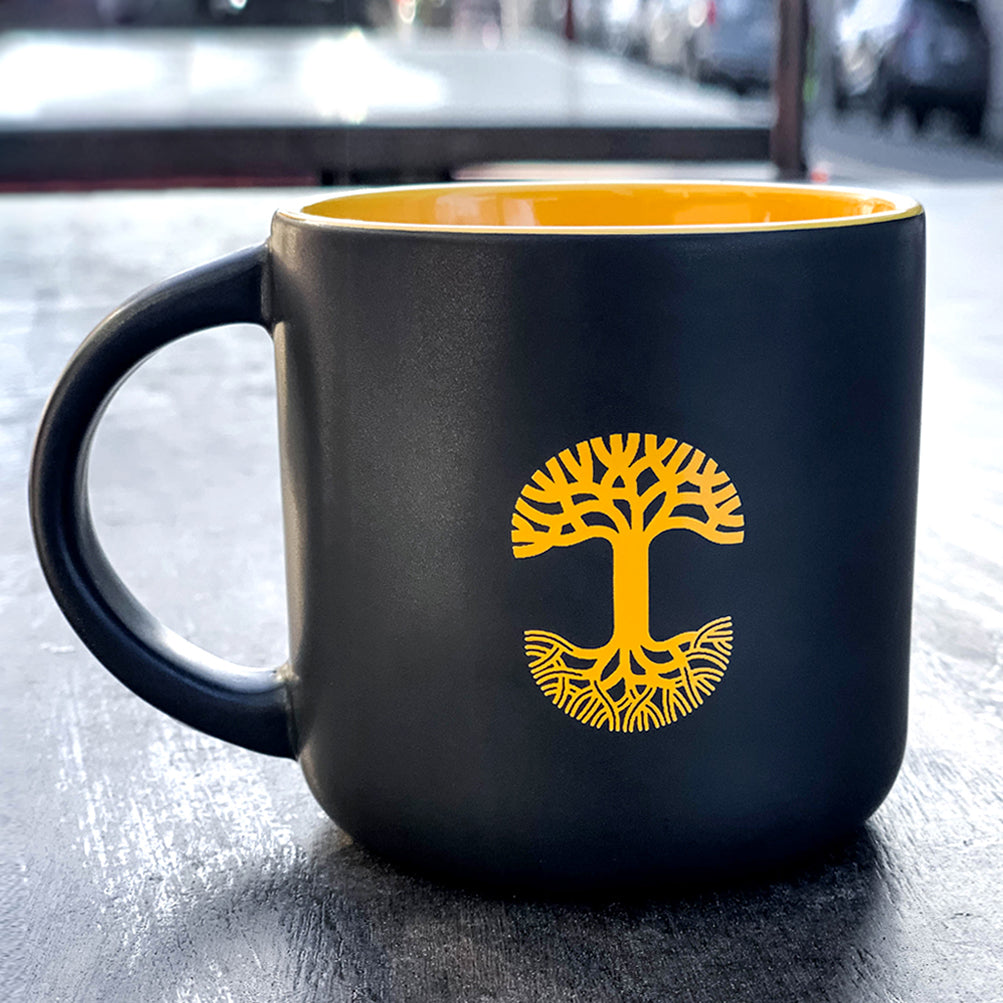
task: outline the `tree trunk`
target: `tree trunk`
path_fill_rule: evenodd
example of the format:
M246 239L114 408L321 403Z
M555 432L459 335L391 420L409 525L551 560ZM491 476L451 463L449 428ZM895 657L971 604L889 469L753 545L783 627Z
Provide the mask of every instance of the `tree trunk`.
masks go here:
M649 541L643 533L634 531L622 534L613 542L613 637L624 647L629 647L649 639Z

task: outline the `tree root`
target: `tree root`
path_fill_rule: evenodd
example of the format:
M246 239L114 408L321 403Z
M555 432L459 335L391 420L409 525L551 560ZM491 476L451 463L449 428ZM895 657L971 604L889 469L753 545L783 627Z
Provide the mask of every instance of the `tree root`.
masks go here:
M723 677L732 652L732 619L728 616L712 620L697 631L684 632L662 642L647 638L643 643L615 637L600 648L582 648L552 632L531 630L524 633L526 653L534 679L553 703L580 722L596 728L619 732L648 731L677 721L703 703Z

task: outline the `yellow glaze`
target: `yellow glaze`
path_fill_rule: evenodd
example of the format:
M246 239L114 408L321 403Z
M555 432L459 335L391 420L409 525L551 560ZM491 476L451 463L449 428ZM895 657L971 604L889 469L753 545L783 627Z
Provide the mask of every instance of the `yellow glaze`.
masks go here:
M351 191L305 207L301 212L284 212L279 214L303 222L347 228L494 233L659 233L705 231L733 232L856 225L914 216L923 211L916 201L905 196L856 189L807 185L707 182L517 183L430 185Z
M612 637L600 647L581 646L546 628L524 630L525 651L534 679L548 697L569 715L592 727L619 732L646 731L676 722L704 703L724 676L731 656L734 631L730 614L720 616L700 627L656 639L649 622L649 549L656 538L671 530L687 530L714 544L734 545L743 543L745 520L738 491L716 461L694 446L673 438L635 432L592 438L560 452L537 470L523 488L512 515L511 541L515 559L533 558L555 548L572 548L587 540L605 540L612 550Z

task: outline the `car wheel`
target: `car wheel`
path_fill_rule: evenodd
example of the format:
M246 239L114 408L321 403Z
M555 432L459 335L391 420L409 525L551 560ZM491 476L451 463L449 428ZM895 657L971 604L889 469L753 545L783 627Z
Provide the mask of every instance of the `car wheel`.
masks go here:
M692 42L690 42L685 45L684 54L683 72L687 78L696 82L702 82L702 72Z
M884 68L878 70L873 83L871 93L871 103L879 125L883 128L887 128L891 124L897 105L896 96Z
M925 128L929 118L930 108L925 105L912 105L910 108L910 116L914 131L918 134L922 133Z
M838 114L845 113L848 109L849 105L848 96L842 83L838 70L834 65L832 76L832 106L834 111Z
M983 135L985 115L985 104L967 106L958 110L957 114L961 131L968 137L977 139Z

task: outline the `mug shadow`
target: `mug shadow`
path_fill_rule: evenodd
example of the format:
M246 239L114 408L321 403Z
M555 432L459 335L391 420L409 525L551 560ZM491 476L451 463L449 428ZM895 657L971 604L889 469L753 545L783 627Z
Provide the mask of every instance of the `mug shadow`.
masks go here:
M333 826L324 825L308 848L298 850L280 868L237 873L227 887L174 917L173 930L160 930L175 947L197 930L187 953L187 984L194 985L212 970L232 972L227 991L233 1000L263 998L307 1000L470 1001L650 1001L670 999L721 1001L834 1001L865 998L891 941L885 850L873 828L867 827L797 869L739 883L628 900L582 901L532 898L466 890L400 871L362 849ZM241 956L255 959L250 971L238 963Z

